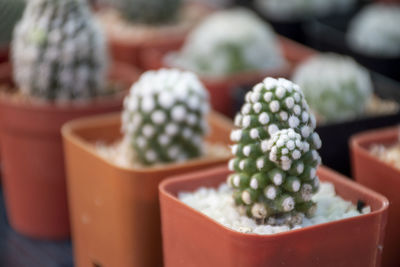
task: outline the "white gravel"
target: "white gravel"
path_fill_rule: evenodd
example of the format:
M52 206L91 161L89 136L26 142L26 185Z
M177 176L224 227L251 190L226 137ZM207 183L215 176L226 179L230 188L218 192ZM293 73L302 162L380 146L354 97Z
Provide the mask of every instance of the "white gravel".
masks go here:
M291 228L285 225L281 226L262 225L258 225L255 220L239 214L231 197L232 191L225 182L216 189L212 188L201 188L194 192L180 192L178 196L181 201L193 208L203 213L223 225L236 231L244 233L250 233L266 235L283 232L293 229L301 228L313 225L342 219L356 216L361 214L351 202L347 201L336 195L333 184L329 183L321 183L320 190L314 195L313 199L317 204L317 210L315 216L311 218L304 218L302 224ZM363 209L362 213L370 213L370 207L368 206Z

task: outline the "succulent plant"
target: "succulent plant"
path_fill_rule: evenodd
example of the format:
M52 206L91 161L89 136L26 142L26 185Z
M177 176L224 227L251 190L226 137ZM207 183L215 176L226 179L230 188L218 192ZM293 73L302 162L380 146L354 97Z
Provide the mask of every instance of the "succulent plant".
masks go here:
M0 27L0 46L6 45L10 43L12 37L12 33L15 25L20 19L23 13L25 6L25 0L0 0L0 16L1 20Z
M208 76L218 76L252 70L262 70L279 67L283 64L281 53L275 34L270 26L257 17L257 15L250 11L242 8L239 8L230 10L217 12L205 19L188 37L181 51L176 54L170 54L167 58L168 64L193 71L200 74Z
M233 197L236 205L250 217L270 223L274 220L284 217L285 221L294 223L302 219L302 214L311 217L317 208L311 198L313 193L318 189L319 181L316 172L320 159L317 149L321 147L321 140L315 130L315 118L311 113L299 86L285 79L266 78L263 82L255 85L251 91L247 93L244 104L240 112L235 118L235 126L240 127L232 131L231 139L234 143L232 150L235 157L229 161L229 169L235 172L228 177L228 184L233 187Z
M296 69L292 78L302 89L307 101L311 108L322 122L341 121L351 119L364 113L366 106L372 95L372 83L370 79L368 71L355 62L352 58L335 54L329 53L315 56L304 62Z
M29 0L22 19L15 28L12 46L12 51L14 70L14 78L22 93L33 96L50 100L58 100L85 99L93 97L104 92L108 59L107 56L104 36L92 16L85 0Z
M347 42L354 50L367 55L379 57L400 57L400 5L370 4L359 12L350 23L348 32L347 33Z
M270 18L274 20L281 21L292 21L300 19L304 19L311 16L324 16L333 13L342 13L352 8L355 4L357 0L328 0L330 1L322 0L255 0L255 5L257 9L261 13Z
M118 9L125 18L130 21L148 24L158 24L173 21L176 17L183 3L183 0L105 0L111 5Z
M203 85L193 73L180 71L175 69L163 69L156 71L146 71L132 87L124 102L124 111L122 117L123 124L122 129L125 135L129 140L139 160L145 165L160 163L178 162L197 157L203 153L204 139L208 126L206 119L206 115L209 109L208 94Z

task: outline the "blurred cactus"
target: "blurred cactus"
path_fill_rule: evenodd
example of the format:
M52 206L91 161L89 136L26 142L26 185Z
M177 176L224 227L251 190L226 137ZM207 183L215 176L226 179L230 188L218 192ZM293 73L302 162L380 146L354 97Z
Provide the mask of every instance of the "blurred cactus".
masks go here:
M311 108L321 120L323 122L348 120L364 114L366 106L372 95L372 83L370 79L369 74L366 70L355 62L352 58L335 54L322 54L314 57L301 64L296 70L292 79L296 83L301 87L306 98Z
M188 37L180 53L176 54L171 54L167 57L167 61L170 60L171 65L190 70L203 75L212 76L218 76L245 71L256 70L263 70L280 67L283 63L281 53L277 39L274 32L270 26L257 17L257 15L250 11L245 9L238 8L230 10L217 12L204 20Z
M176 70L162 69L158 71L149 71L143 74L138 81L132 87L124 102L124 111L122 117L123 124L122 129L126 136L130 141L139 159L143 164L148 165L159 163L178 162L197 157L202 155L204 136L208 129L206 115L209 109L208 96L207 92L196 76L189 72L183 72Z
M23 11L25 7L25 0L0 0L0 46L8 45L11 41L13 29L16 24L20 19L22 17Z
M183 3L183 0L105 0L111 5L118 9L125 18L130 21L148 24L159 24L172 21L176 18L179 11Z
M29 0L22 19L15 28L12 49L14 72L14 78L22 93L37 97L53 100L88 99L104 92L108 58L106 51L105 41L102 33L92 16L85 0Z
M350 23L348 32L347 33L347 40L350 46L356 51L370 56L383 57L400 57L400 5L378 4L371 4L360 11L353 19Z
M320 160L317 150L322 145L318 134L314 132L315 126L315 118L310 112L301 90L299 86L285 79L266 78L263 82L255 85L245 98L245 103L235 119L235 125L240 128L231 132L231 140L236 143L232 146L232 151L235 156L229 163L229 169L235 172L228 177L228 184L232 186L234 190L233 196L235 203L251 217L261 220L266 221L284 217L286 222L295 224L300 222L303 214L307 216L312 216L317 206L311 199L313 193L317 191L320 182L315 173Z

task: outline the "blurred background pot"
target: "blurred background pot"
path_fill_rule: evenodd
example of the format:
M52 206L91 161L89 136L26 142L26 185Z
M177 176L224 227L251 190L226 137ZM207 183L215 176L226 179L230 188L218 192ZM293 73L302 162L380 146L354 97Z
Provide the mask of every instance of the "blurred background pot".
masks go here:
M77 267L108 266L162 266L162 256L159 205L157 188L159 183L168 176L185 173L193 170L197 170L223 163L228 161L229 157L209 158L205 157L191 160L187 162L150 167L138 167L126 168L116 165L98 154L95 150L95 143L101 141L109 144L121 139L121 114L110 114L89 118L85 118L70 122L63 127L63 133L68 177L67 178L72 229L72 236L74 244L75 263ZM207 140L211 143L227 144L233 124L227 119L216 113L211 113L209 120L211 133Z
M321 180L333 183L338 195L355 203L360 199L372 208L371 213L350 218L271 235L246 234L234 231L227 228L183 203L177 198L177 194L182 191L193 191L201 187L216 187L227 179L229 172L225 166L199 172L195 172L166 180L159 187L160 197L164 255L164 262L166 267L195 266L269 266L273 267L282 265L297 266L380 266L381 254L387 215L388 203L386 198L366 188L348 180L344 177L325 167L319 167L318 174Z
M64 163L60 129L63 124L69 120L87 115L116 111L121 110L124 93L122 92L116 95L82 103L78 102L64 104L58 104L21 98L5 93L0 98L0 121L1 129L0 134L3 171L3 186L8 217L12 227L20 233L34 238L53 239L64 239L69 237L69 224L66 194ZM111 70L110 80L120 84L126 88L139 77L136 69L121 63L115 63ZM0 67L8 70L8 81L11 80L11 67Z
M355 135L351 140L351 150L353 175L356 181L386 196L390 202L390 207L388 217L388 221L383 253L383 266L400 266L400 256L398 252L398 247L400 236L400 231L398 227L400 220L400 198L398 190L400 187L400 170L396 167L382 161L378 158L370 153L370 149L372 145L382 145L386 146L396 144L399 139L399 127L387 128L365 132Z

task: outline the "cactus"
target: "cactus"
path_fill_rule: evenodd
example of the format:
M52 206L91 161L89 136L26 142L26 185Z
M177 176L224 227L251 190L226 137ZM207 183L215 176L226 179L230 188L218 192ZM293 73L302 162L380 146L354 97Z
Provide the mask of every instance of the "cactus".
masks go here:
M130 21L148 24L159 24L172 21L176 18L181 7L183 2L182 0L110 0L106 0L113 6L118 9L125 18Z
M10 43L12 35L13 30L15 25L21 17L25 6L25 0L0 0L0 16L1 20L0 27L0 46L7 45Z
M263 70L280 67L283 63L280 49L275 34L270 26L261 20L253 12L240 8L230 10L217 12L204 20L188 37L180 53L176 54L172 54L167 57L167 61L170 60L171 65L190 70L202 75L211 76L218 76L252 70ZM234 31L226 30L228 29L235 29Z
M14 72L14 79L23 94L46 99L61 101L75 99L87 99L106 92L105 82L107 67L107 56L105 42L102 32L92 16L85 0L29 0L22 19L15 28L12 49Z
M235 157L229 161L229 169L235 172L228 177L227 183L233 187L233 197L236 205L250 217L266 222L270 222L279 218L284 218L287 223L298 223L302 218L302 214L312 216L316 209L316 205L311 198L313 193L318 189L319 180L315 173L320 160L317 150L321 145L321 140L315 130L315 118L309 111L308 105L299 86L285 79L266 78L263 82L255 85L245 98L245 103L240 112L235 118L235 126L240 128L232 131L231 139L234 143L231 150Z
M372 95L372 83L370 79L369 74L366 70L355 62L352 58L329 53L315 56L300 65L296 70L292 78L302 89L307 101L312 109L321 120L323 122L341 121L354 118L363 114L369 99Z
M350 47L356 51L370 56L383 57L400 57L400 5L378 4L371 4L364 8L354 17L350 23L348 32L347 33L347 41Z
M124 102L124 111L122 117L122 130L131 143L136 155L142 164L147 165L182 161L200 156L203 152L203 146L204 136L208 128L206 117L209 107L207 92L199 80L193 73L180 71L173 69L162 69L158 71L149 71L143 74L138 81L132 87Z

